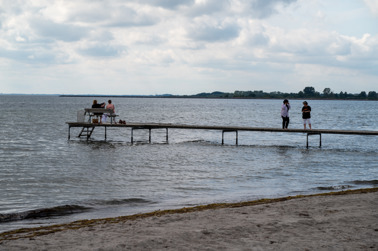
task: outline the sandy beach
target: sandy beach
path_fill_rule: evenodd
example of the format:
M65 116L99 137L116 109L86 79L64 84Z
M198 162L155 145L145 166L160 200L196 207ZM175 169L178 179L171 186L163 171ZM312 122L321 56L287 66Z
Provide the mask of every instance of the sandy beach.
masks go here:
M61 225L14 231L0 234L0 250L378 250L378 188L317 195L289 197L270 200L266 200L229 204L216 204L178 210L157 211L152 213L108 219L81 221Z

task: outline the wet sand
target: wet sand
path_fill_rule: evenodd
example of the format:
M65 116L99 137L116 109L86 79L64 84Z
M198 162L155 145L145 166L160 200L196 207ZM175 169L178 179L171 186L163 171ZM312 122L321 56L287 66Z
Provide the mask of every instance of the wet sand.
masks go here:
M177 210L168 210L138 215L96 220L80 221L62 225L14 231L0 234L0 250L378 250L378 188L373 188L318 195L289 197L267 200L228 204L217 204Z

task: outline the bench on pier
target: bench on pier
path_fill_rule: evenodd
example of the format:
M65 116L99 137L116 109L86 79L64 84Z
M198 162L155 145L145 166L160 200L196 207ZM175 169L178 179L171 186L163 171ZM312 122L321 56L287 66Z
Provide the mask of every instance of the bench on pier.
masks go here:
M92 121L92 117L98 117L104 115L102 114L107 114L108 118L109 116L111 120L111 124L113 124L113 120L115 123L115 120L118 115L115 114L112 109L96 108L85 108L85 112L84 115L88 115L89 117L88 122L91 123Z

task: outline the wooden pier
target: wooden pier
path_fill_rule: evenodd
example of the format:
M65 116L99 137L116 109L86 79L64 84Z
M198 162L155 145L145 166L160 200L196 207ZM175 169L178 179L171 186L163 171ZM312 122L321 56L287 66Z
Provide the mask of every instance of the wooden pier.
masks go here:
M68 136L69 140L71 137L71 127L82 128L82 129L78 137L85 137L88 141L96 127L102 127L105 131L105 141L107 137L107 128L131 128L131 142L133 145L134 141L133 134L134 130L149 130L149 141L151 144L151 129L166 129L166 142L167 144L169 139L168 134L168 129L206 130L214 130L222 132L222 146L224 143L224 133L231 132L235 133L236 137L235 145L238 145L238 131L265 132L294 133L301 133L307 135L307 140L306 147L309 148L308 140L309 136L315 135L319 135L319 147L322 147L322 134L332 134L355 135L378 136L378 131L349 130L340 130L318 129L309 130L299 129L286 129L274 128L252 127L230 126L217 126L195 125L174 124L164 123L138 123L116 124L97 124L93 123L71 122L67 122L69 127Z

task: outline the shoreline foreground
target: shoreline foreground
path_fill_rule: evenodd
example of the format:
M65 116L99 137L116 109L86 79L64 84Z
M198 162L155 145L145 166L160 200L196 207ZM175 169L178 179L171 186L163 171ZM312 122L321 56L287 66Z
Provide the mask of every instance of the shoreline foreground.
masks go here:
M372 188L311 195L303 195L273 199L264 199L247 202L223 204L215 204L172 210L157 211L150 213L112 218L78 221L66 224L26 229L22 229L0 233L0 250L378 250L378 188Z

